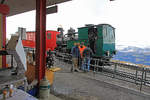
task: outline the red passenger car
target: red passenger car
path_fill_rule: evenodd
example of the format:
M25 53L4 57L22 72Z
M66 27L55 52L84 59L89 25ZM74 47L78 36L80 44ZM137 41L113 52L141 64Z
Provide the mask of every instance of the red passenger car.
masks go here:
M52 51L57 47L56 40L57 34L59 34L59 32L55 31L48 30L47 32L46 30L46 51L51 50ZM26 40L22 40L23 46L29 48L35 48L35 32L26 32Z

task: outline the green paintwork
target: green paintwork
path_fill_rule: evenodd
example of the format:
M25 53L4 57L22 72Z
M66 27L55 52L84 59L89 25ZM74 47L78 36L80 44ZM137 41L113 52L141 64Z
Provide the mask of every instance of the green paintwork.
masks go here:
M81 41L82 43L83 41L86 46L88 44L88 40L71 40L67 41L67 49L71 49L73 47L74 43L80 43L81 45Z
M97 27L98 29L98 38L96 42L96 51L95 56L101 56L102 55L103 41L103 37L102 39L103 35L102 37L102 31L103 31L102 27Z
M95 52L94 56L99 57L105 56L106 51L109 51L111 56L112 55L113 55L114 50L115 52L115 33L114 29L115 30L111 25L107 24L99 24L101 25L96 25L96 27L98 30L98 38L96 42L96 54ZM81 27L83 28L78 28L78 40L71 40L67 42L67 49L71 49L73 46L74 42L79 43L84 42L85 45L89 44L88 43L88 28L90 27Z
M115 49L115 43L111 43L113 44L103 44L103 52L102 50L103 53L102 53L104 57L104 53L106 51L108 51L110 52L111 55Z
M86 39L87 41L88 37L88 27L81 27L83 28L78 28L78 40L81 40Z
M103 54L104 57L104 53L107 51L109 51L111 56L114 50L115 52L115 39L114 28L109 25L103 25L103 52L102 50Z

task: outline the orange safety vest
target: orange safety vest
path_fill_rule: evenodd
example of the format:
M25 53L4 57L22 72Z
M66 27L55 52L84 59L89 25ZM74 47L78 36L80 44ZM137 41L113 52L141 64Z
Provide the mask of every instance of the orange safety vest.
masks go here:
M86 47L87 46L83 46L82 49L80 46L78 47L80 52L81 58L83 58L83 52Z

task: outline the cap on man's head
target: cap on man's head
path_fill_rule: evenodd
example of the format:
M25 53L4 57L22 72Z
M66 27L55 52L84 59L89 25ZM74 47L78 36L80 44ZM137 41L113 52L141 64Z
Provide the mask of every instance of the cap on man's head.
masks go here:
M84 45L84 42L81 42L81 45Z
M79 44L81 43L77 43L77 46L81 45Z
M74 45L75 46L78 44L75 42Z

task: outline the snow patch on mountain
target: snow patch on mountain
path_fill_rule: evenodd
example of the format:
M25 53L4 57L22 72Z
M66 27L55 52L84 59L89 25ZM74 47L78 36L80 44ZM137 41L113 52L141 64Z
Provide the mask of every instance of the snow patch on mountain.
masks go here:
M141 47L134 46L120 45L116 45L116 50L122 52L132 52L145 53L150 52L150 47L145 47L141 48Z

